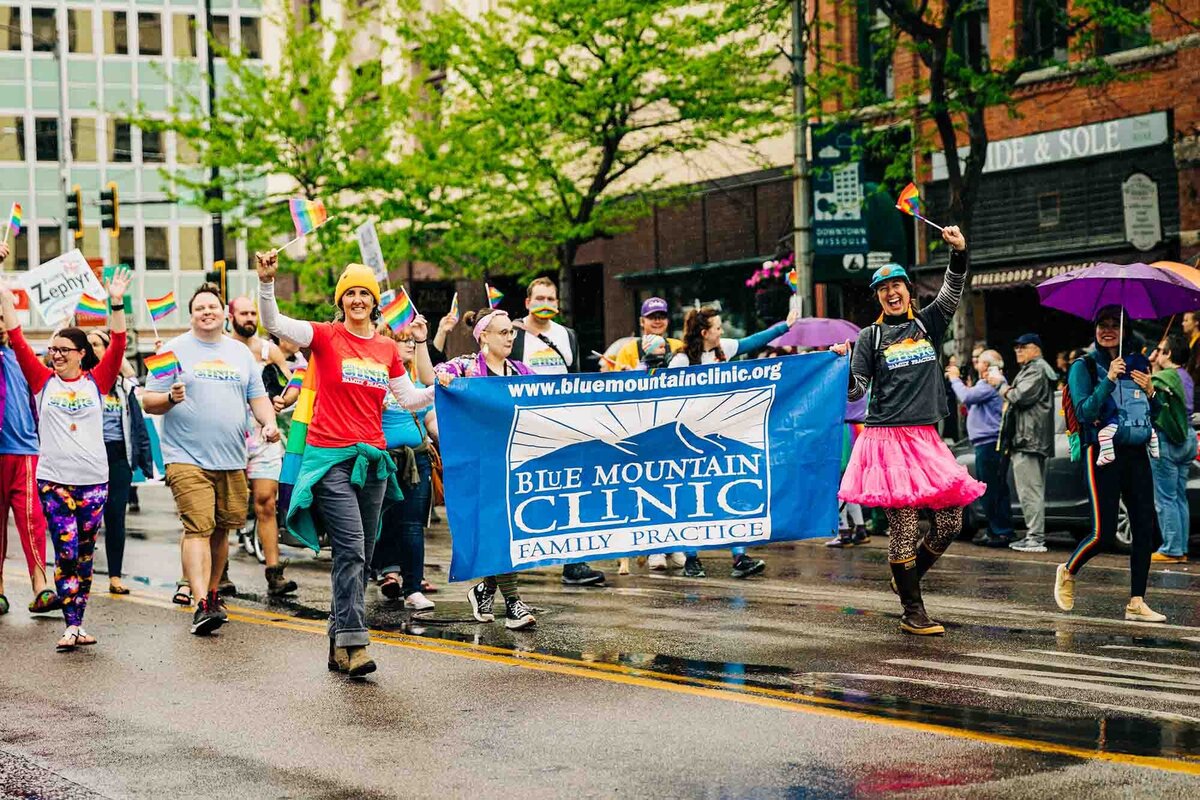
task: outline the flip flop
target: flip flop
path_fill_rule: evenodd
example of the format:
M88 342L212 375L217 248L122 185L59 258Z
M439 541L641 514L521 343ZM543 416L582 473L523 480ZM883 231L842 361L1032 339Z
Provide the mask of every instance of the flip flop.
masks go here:
M84 629L80 628L77 635L77 644L80 646L89 646L97 644L97 639L86 632Z
M29 613L48 613L62 608L62 601L54 591L49 589L45 589L40 592L28 606Z
M190 591L190 587L184 580L176 583L177 590L172 597L172 603L182 606L189 606L193 603Z
M130 594L130 590L122 584L115 584L110 581L109 588L109 593L115 595L126 595Z
M56 651L62 653L74 651L79 643L79 634L76 632L72 633L65 633L56 645Z
M10 604L6 596L0 593L0 617L8 613L10 609Z

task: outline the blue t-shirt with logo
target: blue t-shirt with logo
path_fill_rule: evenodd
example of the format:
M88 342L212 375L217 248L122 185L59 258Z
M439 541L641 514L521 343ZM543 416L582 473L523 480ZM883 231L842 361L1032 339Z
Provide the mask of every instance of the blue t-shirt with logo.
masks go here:
M182 375L159 378L151 377L147 383L148 391L168 392L175 381L183 381L186 391L185 401L170 408L162 417L161 442L164 464L186 463L210 470L233 470L246 468L247 401L266 396L260 370L249 348L240 342L224 337L215 342L204 342L188 332L165 343L163 350L173 352L182 367Z
M0 428L0 454L13 455L37 455L39 451L39 441L36 422L30 399L30 388L17 361L15 353L10 347L1 347L0 355L3 359L3 366L6 395L2 424Z

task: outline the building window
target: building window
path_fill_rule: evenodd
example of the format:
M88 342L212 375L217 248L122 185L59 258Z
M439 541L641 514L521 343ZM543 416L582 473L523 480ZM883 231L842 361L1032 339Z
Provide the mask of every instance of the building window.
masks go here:
M141 12L137 13L139 40L139 55L159 56L163 54L161 15L157 13L150 13Z
M10 255L6 260L0 261L0 267L5 271L27 271L29 267L28 248L29 237L26 231L22 231L22 235L10 240Z
M176 58L196 58L198 54L196 34L196 16L191 14L174 14L172 18L173 32L173 50Z
M0 5L0 42L5 43L2 49L10 51L22 51L21 18L19 8L6 5Z
M108 134L108 161L115 163L127 163L133 161L132 127L129 122L118 120L110 120Z
M104 20L105 53L111 55L125 55L129 54L128 41L128 24L127 13L123 11L104 11Z
M188 138L177 132L174 136L176 145L175 158L176 163L181 164L195 164L199 163L199 154L196 148Z
M1043 229L1057 227L1060 223L1060 212L1061 202L1060 193L1056 192L1038 194L1037 204L1039 227Z
M93 163L97 161L96 121L91 118L71 118L71 147L72 157L74 161Z
M203 231L201 227L181 226L179 230L179 266L180 270L202 270L204 266L203 251Z
M7 116L0 116L0 161L14 161L23 162L25 158L25 146L24 121L23 117Z
M168 232L166 228L158 227L148 227L144 229L145 241L145 270L169 270L170 262Z
M1067 9L1067 0L1024 0L1024 10L1022 30L1021 55L1031 60L1038 66L1056 62L1065 62L1067 58L1069 16Z
M136 269L136 257L135 232L132 227L120 227L117 239L117 251L118 263L126 264L132 269Z
M35 123L35 152L37 161L52 162L57 162L59 158L58 129L58 121L54 118L36 118Z
M55 8L30 8L31 20L31 47L36 52L54 52L57 40L57 25Z
M216 45L219 51L230 51L231 44L230 17L223 15L214 15L211 17L212 31L212 38Z
M38 227L38 266L62 254L61 239L61 229L57 227Z
M967 0L955 19L953 34L953 45L955 53L973 69L979 71L986 71L988 67L989 25L989 13L987 0Z
M67 13L68 35L68 43L69 51L73 53L93 53L92 12L89 10L68 8Z
M894 79L892 61L893 49L891 21L879 6L878 0L859 0L858 30L859 34L859 66L862 72L862 88L868 96L867 103L879 99L892 99L895 95Z
M241 53L245 58L262 59L260 29L260 19L256 17L244 17L240 19Z
M143 129L141 134L142 142L142 157L144 162L164 162L166 156L164 142L164 133L161 131L149 131Z
M1105 55L1145 46L1151 44L1151 37L1149 25L1149 0L1115 0L1114 5L1120 9L1123 17L1128 17L1129 23L1120 27L1101 27L1098 38L1098 55Z

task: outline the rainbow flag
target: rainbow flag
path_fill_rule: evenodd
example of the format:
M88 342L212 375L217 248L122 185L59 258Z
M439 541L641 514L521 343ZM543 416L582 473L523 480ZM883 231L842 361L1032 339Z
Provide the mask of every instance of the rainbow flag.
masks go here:
M291 198L289 204L291 213L294 223L297 237L305 236L323 224L328 218L327 212L323 202L308 200L304 198Z
M176 374L182 372L180 363L172 351L168 350L148 356L144 360L146 368L154 378L166 378Z
M77 318L97 320L103 320L107 318L108 312L107 304L105 300L92 297L85 292L81 296L75 311Z
M500 303L504 296L501 292L485 283L487 299L490 308L495 309Z
M394 332L398 332L412 322L417 314L415 309L404 287L400 287L397 291L395 300L382 309L382 318Z
M160 298L147 298L146 303L151 316L155 322L160 321L166 316L177 309L177 304L173 291Z
M285 392L292 389L300 390L306 375L306 370L303 368L297 368L292 374L285 388Z
M18 203L14 202L11 208L9 226L12 236L15 237L19 235L22 224L22 206Z
M453 296L451 305L449 315L453 317L458 318L459 314L458 293L456 291Z
M918 190L914 184L910 182L901 192L896 203L896 208L907 214L917 217L921 217L921 203Z
M303 378L300 393L293 410L292 419L288 434L279 482L278 508L290 509L294 487L299 475L304 453L306 449L308 428L312 420L318 383L315 360L310 358L307 369ZM319 552L319 543L299 540L285 523L281 531L281 540L286 543L306 546Z
M786 283L790 289L794 292L798 291L798 274L796 269L791 269L786 276Z

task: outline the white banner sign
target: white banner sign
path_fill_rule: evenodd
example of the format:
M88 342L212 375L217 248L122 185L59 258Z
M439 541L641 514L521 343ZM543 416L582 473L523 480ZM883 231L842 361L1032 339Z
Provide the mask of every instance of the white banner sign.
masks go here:
M372 269L377 280L383 288L388 288L388 273L381 247L373 221L368 221L355 230L363 263Z
M73 315L81 296L85 292L98 299L106 297L102 286L95 276L80 250L74 249L21 276L17 283L28 292L31 305L37 309L43 321L50 326L63 324Z

